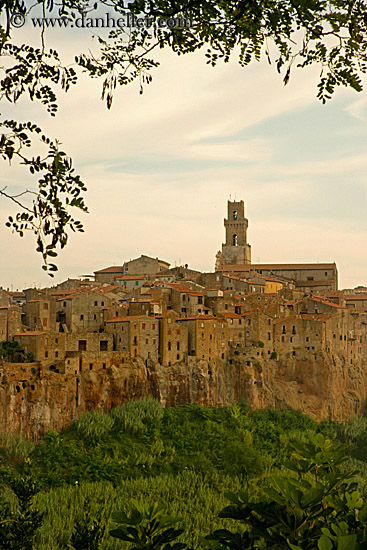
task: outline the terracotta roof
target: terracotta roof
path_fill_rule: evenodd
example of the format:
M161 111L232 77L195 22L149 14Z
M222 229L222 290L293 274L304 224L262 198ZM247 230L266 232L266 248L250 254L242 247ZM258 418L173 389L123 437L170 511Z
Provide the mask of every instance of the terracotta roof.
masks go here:
M222 265L217 271L241 271L245 272L250 270L254 270L256 271L264 269L267 270L315 270L336 269L336 265L334 261L334 263L316 263L298 264L245 264L241 265L235 264Z
M306 313L302 313L300 314L295 314L285 317L274 320L274 324L278 324L281 323L285 324L291 320L293 319L298 320L305 320L326 321L330 319L331 318L335 317L336 314L320 314Z
M350 295L344 295L344 298L346 301L365 300L367 301L367 293L360 293L362 294Z
M347 309L346 306L342 306L333 302L330 302L319 297L313 296L312 297L308 297L308 299L315 301L316 301L325 305L329 306L343 309ZM367 301L367 298L366 299Z
M123 273L123 266L112 266L110 267L95 271L94 273Z
M232 312L218 312L218 315L225 318L235 318L239 319L242 318L242 315Z

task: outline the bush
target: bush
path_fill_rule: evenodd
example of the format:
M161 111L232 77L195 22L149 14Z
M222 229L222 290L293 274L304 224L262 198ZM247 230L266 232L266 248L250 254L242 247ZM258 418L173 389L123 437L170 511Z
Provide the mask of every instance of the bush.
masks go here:
M164 411L159 402L150 396L148 396L136 401L132 401L125 403L121 406L115 408L110 412L117 429L127 432L136 433L143 431L147 426L159 423L163 417Z
M0 436L0 444L5 447L5 451L6 455L10 457L21 458L26 458L33 452L34 448L34 444L26 437L21 434L13 433L2 433Z
M113 419L107 414L94 410L86 412L81 416L77 422L77 430L83 439L89 439L95 441L102 439L112 428L114 423Z

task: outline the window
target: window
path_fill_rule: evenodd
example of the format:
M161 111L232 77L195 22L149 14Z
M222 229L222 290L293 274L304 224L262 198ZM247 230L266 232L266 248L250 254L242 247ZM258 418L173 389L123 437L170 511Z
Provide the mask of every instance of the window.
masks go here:
M135 281L135 286L138 286L139 285L139 281Z
M202 322L201 324L201 328L204 328L204 323Z
M87 341L85 340L79 340L78 345L78 350L81 351L86 351L87 347Z
M240 331L238 334L238 338L241 339L242 338L242 334Z
M155 325L153 322L152 326L152 330L155 330Z
M103 363L102 365L103 369L106 369L106 363Z
M98 319L97 318L96 314L94 314L94 320Z
M133 345L137 345L137 336L134 336L133 341Z
M144 330L146 327L146 323L142 323L142 329Z
M104 306L104 301L102 301L101 304L101 306Z
M66 302L64 301L63 303L63 307L66 307Z
M48 345L48 339L46 336L45 341L45 345Z
M92 370L93 368L93 363L90 363L89 365L89 369Z
M145 342L147 346L148 342L148 338L146 338L146 342Z
M238 242L238 238L236 234L234 234L233 237L232 244L233 246L237 246Z
M153 339L153 345L157 344L156 343L156 339Z
M168 345L168 351L172 350L171 349L171 343L169 340Z
M43 303L43 308L44 310L48 310L48 303Z
M314 277L307 277L307 281L313 281L314 279Z
M268 340L271 340L271 333L268 333Z
M281 338L282 343L283 342L285 342L285 338L283 335Z
M292 343L293 342L293 338L291 336L290 338L290 342Z
M98 306L98 302L96 301L94 301L94 306Z
M177 354L177 360L181 359L180 358L180 354Z
M80 316L80 320L84 320L84 316L82 313Z
M55 338L55 344L58 344L58 338Z
M246 334L247 339L250 335L250 333L247 329Z
M44 318L43 321L43 326L45 326L46 328L47 324L47 318Z
M100 351L107 351L108 349L108 341L100 341Z
M292 326L292 334L296 334L296 327L294 326Z
M203 341L205 337L204 333L201 333L201 338Z
M55 351L55 358L58 358L58 351Z
M235 209L233 212L233 220L237 220L238 213Z
M306 342L309 342L309 337L307 336L306 338Z
M329 275L328 274L328 272L325 272L325 276Z
M179 352L180 348L180 342L177 342L177 349Z
M45 358L48 358L48 351L45 351Z

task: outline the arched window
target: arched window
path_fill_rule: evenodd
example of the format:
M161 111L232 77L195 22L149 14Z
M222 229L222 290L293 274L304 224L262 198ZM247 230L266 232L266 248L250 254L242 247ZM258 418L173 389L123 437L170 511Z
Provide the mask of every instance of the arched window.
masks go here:
M233 220L237 220L237 211L235 211L237 210L233 211Z
M237 246L238 242L238 238L236 234L234 234L233 237L233 246Z

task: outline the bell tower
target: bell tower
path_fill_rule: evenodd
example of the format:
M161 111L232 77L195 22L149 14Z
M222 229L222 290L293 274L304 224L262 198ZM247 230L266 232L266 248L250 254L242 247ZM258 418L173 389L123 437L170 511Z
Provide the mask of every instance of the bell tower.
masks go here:
M236 265L251 264L251 247L247 242L247 235L248 221L245 217L245 213L244 202L242 201L228 201L227 210L227 217L224 221L226 235L225 242L222 246L222 251L217 253L216 270L220 265L232 264Z

